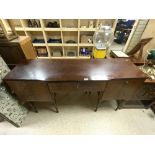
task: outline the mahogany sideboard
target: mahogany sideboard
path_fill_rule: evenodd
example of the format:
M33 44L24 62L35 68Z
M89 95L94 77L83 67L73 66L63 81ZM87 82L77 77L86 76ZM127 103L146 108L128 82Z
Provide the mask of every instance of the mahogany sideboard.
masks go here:
M4 79L4 81L10 88L18 97L20 99L25 102L42 101L49 101L54 103L58 113L58 109L56 103L56 94L59 93L77 91L93 91L98 93L98 101L96 107L96 111L98 106L101 101L114 99L117 100L143 100L154 99L154 95L150 95L147 91L151 88L144 82L146 80L147 76L135 65L128 59L122 59L117 58L113 59L81 59L83 60L75 59L42 59L28 60L21 63L16 66L12 71L8 73Z

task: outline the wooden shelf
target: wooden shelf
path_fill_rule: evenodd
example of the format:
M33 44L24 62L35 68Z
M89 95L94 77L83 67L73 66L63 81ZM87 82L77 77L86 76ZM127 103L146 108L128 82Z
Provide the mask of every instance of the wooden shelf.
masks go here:
M108 19L39 19L35 20L36 22L40 24L37 24L42 27L28 27L28 19L21 19L15 20L17 19L12 19L13 23L14 21L15 29L20 37L25 35L31 37L31 40L38 39L44 39L45 43L33 43L34 48L40 47L44 47L48 53L48 57L39 57L39 59L42 58L46 59L51 58L55 59L60 57L56 57L52 56L52 52L51 51L59 49L61 49L62 53L62 57L59 58L70 59L76 58L81 59L90 58L90 56L80 56L80 48L82 47L86 47L92 49L94 45L93 44L85 43L80 43L81 41L81 36L84 35L94 36L94 33L101 23L104 25L109 25L109 23L113 24L110 26L114 27L115 24L116 26L116 20ZM76 56L72 57L66 56L66 51L76 51ZM61 39L62 43L48 43L49 38L50 39ZM49 22L54 23L52 22L57 22L58 27L54 28L47 27L47 26ZM76 42L77 43L65 43L70 40L72 40ZM89 24L93 21L93 26ZM80 27L84 26L87 28L82 28ZM92 26L92 28L88 27ZM32 24L33 26L33 21ZM7 23L6 26L7 28Z
M33 46L37 46L35 47L40 46L46 46L46 44L44 43L33 43Z
M89 47L93 47L94 45L95 44L91 44L87 43L89 44L84 43L80 43L79 46L82 47L83 46L84 47L88 46Z
M94 31L95 33L96 29L97 28L79 28L79 31Z
M88 56L80 56L77 58L82 59L90 59L92 57Z
M75 43L69 44L71 43L64 43L63 46L77 46L79 45Z
M42 31L42 28L32 28L26 27L25 30L28 31Z
M50 57L50 59L90 59L90 56L80 56L78 57L74 56L76 57L63 56L61 57ZM49 59L49 57L37 57L37 59Z
M78 28L63 28L60 30L65 31L78 31Z
M45 31L61 31L61 28L44 28Z
M41 57L37 56L37 59L48 59L53 57Z
M47 43L48 46L62 46L62 43Z
M76 56L72 57L66 56L62 56L64 57L50 57L53 59L90 59L90 57L78 57Z
M18 31L24 31L24 28L22 27L15 27L15 30Z

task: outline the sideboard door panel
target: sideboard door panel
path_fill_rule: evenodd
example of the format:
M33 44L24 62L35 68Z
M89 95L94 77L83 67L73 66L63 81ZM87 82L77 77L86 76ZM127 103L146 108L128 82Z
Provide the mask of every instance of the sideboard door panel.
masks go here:
M51 99L51 97L47 86L45 82L37 81L7 81L7 83L13 92L15 92L16 95L23 101L50 101Z
M133 100L135 99L135 95L136 93L144 83L144 80L142 79L126 79L128 80L124 80L123 83L120 96L119 95L119 99Z
M135 94L140 88L144 83L144 80L142 79L128 79L126 80L113 80L109 81L106 87L105 91L103 95L102 100L115 99L134 100L135 98Z
M140 87L139 88L136 92L135 95L135 99L148 100L154 100L155 98L155 84L145 84Z
M108 81L104 92L102 98L102 100L116 99L120 96L123 84L123 81L121 80L110 80L112 81Z

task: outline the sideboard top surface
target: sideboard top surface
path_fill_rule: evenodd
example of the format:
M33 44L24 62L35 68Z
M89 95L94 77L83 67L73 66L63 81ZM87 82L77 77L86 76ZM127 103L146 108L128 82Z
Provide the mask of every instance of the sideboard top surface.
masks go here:
M42 59L28 60L19 64L9 73L7 75L4 79L5 80L30 80L53 81L103 81L115 79L125 79L136 78L147 79L146 74L145 74L136 66L128 59L120 59L114 58L116 59L81 59L83 60L75 59Z

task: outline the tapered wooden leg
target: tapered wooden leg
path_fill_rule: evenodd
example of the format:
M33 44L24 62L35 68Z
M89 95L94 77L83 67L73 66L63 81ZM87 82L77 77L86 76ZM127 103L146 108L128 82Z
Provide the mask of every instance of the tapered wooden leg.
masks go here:
M117 106L115 110L115 111L122 108L124 104L125 105L127 102L127 100L117 100Z
M113 110L117 111L119 109L118 104L117 107Z
M152 110L154 113L155 115L155 101L153 101L149 106Z
M97 103L95 108L94 111L97 112L99 104L100 104L100 92L97 92L98 96Z
M154 105L155 105L155 101L154 101L148 106L150 107Z
M38 113L38 111L34 103L30 102L29 101L29 105L32 110L36 113Z
M56 101L56 92L51 92L51 91L48 84L47 85L48 89L51 95L51 103L54 103L54 108L55 106L56 113L59 113L58 107Z
M119 102L121 101L117 100L116 99L117 107L113 110L117 111L119 108Z
M38 113L37 107L36 107L35 103L32 103L34 111L37 113Z
M58 107L56 101L56 93L52 94L54 95L54 104L56 111L56 113L59 113Z

